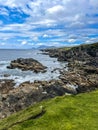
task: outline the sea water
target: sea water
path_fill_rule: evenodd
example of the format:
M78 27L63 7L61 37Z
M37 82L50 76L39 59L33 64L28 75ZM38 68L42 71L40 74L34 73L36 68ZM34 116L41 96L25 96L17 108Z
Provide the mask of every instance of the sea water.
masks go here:
M19 50L1 49L0 52L0 79L13 79L16 84L15 86L17 86L22 83L27 81L34 82L35 80L39 80L40 81L45 80L58 79L58 78L60 74L59 69L64 69L64 66L67 70L66 65L67 63L58 62L56 58L51 58L47 55L42 54L42 52L38 50L31 50L33 49L25 50ZM35 73L32 71L23 71L19 69L8 69L7 66L9 66L12 59L13 60L14 60L18 58L33 58L37 60L45 66L47 66L47 72L43 73L39 72L41 73ZM6 75L8 76L5 76Z

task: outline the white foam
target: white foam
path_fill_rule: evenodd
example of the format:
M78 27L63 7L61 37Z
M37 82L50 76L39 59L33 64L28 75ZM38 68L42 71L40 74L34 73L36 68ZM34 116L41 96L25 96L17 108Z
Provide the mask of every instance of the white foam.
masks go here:
M10 63L10 61L0 61L0 71L1 73L7 70L7 67Z
M10 61L0 61L0 65L2 65L10 63Z
M58 79L58 78L60 75L59 69L63 69L66 65L67 64L63 63L65 64L58 62L56 58L51 58L47 55L43 55L39 53L39 55L37 52L35 53L28 52L28 55L32 55L36 57L33 58L35 59L42 63L43 65L48 67L47 70L47 72L43 73L36 73L38 74L31 72L33 71L22 71L19 69L8 69L7 67L10 63L10 61L0 61L0 79L13 79L16 84L15 87L19 86L22 83L27 81L34 82L35 80L39 80L40 81L45 80ZM9 75L6 77L4 77L5 74ZM56 69L57 67L58 69Z
M68 88L73 88L74 89L78 88L78 85L75 85L67 83L66 86L70 87Z
M59 74L60 75L59 71L57 71L53 73L50 73L52 72L48 70L46 73L38 73L38 74L31 72L29 74L29 70L28 72L24 71L23 70L23 75L21 75L22 73L22 71L17 69L16 70L21 73L19 74L18 72L18 76L17 74L15 75L11 75L7 77L4 77L3 74L0 78L1 79L10 79L15 80L13 81L17 84L14 86L18 86L22 83L27 81L34 82L36 80L42 81L43 80L48 80L46 81L54 79L58 79Z

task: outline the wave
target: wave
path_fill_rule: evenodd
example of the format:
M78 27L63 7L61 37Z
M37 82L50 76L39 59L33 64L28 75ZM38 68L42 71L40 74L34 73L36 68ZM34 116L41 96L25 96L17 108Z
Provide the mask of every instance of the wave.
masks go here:
M64 64L59 62L58 62L56 58L51 58L47 55L43 55L37 52L40 52L38 51L20 51L17 53L18 52L13 50L13 53L15 56L11 55L12 56L13 56L12 59L13 59L14 56L14 60L15 58L16 60L16 54L20 53L19 56L20 57L20 55L24 55L22 56L21 57L31 57L37 60L43 64L45 66L47 66L47 72L45 73L37 73L39 74L34 73L31 71L22 71L19 69L8 69L7 66L9 66L11 59L11 58L8 57L9 61L8 59L7 61L5 60L0 61L0 79L13 79L16 84L15 87L20 85L22 83L27 81L34 82L35 80L39 80L40 81L45 80L58 79L58 78L60 74L59 69L61 69L65 67L65 62ZM3 55L3 57L6 56L6 59L8 55L9 56L9 55L6 54L6 55L4 55L5 53ZM3 75L7 75L6 77ZM11 54L12 52L12 51L10 52ZM9 52L7 53L9 54ZM3 59L5 59L4 57Z
M5 65L10 63L10 61L0 61L0 65Z
M15 84L15 87L19 86L20 84L27 81L34 82L36 80L43 81L44 80L48 80L46 81L54 79L58 79L58 77L60 74L60 73L56 71L55 73L52 73L48 71L47 72L43 74L43 73L36 74L32 72L33 73L30 73L28 72L28 75L26 74L27 72L26 73L24 72L23 71L24 74L20 76L14 75L9 75L6 77L3 76L5 75L0 75L0 79L10 79L14 80Z

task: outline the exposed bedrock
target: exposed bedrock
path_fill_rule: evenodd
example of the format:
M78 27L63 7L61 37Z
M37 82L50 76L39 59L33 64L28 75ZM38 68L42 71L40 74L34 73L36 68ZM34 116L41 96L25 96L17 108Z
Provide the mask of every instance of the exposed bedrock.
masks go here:
M30 70L36 72L34 73L42 72L46 72L46 69L47 67L43 65L39 62L36 60L32 58L25 59L23 58L19 58L16 60L11 61L10 66L7 66L7 68L11 69L15 69L16 68L20 69L24 71Z

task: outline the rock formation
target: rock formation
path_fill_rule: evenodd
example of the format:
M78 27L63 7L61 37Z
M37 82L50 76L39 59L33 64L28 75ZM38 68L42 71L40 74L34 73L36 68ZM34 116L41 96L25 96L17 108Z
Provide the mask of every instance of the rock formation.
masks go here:
M36 72L34 73L42 72L46 72L46 68L48 67L43 66L41 63L36 60L32 58L25 59L23 58L19 58L16 60L11 61L10 66L7 66L7 68L11 69L15 69L16 68L20 69L24 71L30 70Z
M60 79L66 84L72 84L78 86L76 89L77 91L77 93L90 91L96 89L98 89L98 43L94 43L94 44L81 45L76 47L67 48L53 49L52 50L46 49L45 52L47 52L50 56L59 58L58 59L58 61L67 61L68 63L68 72L64 71L66 72L61 73Z
M75 89L70 87L65 86L63 82L60 80L53 80L49 81L36 81L33 83L26 82L21 84L18 88L11 87L10 83L9 85L9 89L8 90L8 86L4 87L2 92L0 89L0 119L4 118L10 115L15 112L19 111L27 107L45 99L52 98L56 96L61 96L65 94L67 92L71 94L75 94L77 93ZM8 81L7 82L8 84Z

